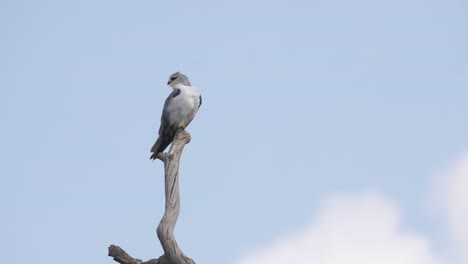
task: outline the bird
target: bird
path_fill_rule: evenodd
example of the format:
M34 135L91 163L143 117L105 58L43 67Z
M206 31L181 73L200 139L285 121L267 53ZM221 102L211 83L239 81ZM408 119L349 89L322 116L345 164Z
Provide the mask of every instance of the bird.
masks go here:
M157 140L156 141L151 149L152 154L149 158L153 160L156 159L158 154L164 151L173 140L176 132L180 128L185 129L195 117L202 103L202 97L198 90L192 86L187 76L179 72L171 74L167 83L173 90L169 95L165 101L162 113L160 126Z

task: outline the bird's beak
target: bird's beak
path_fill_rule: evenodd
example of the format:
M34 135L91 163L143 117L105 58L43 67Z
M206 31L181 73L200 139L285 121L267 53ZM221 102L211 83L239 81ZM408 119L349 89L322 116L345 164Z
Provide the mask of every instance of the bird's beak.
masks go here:
M168 85L172 82L170 81L168 81L167 84Z

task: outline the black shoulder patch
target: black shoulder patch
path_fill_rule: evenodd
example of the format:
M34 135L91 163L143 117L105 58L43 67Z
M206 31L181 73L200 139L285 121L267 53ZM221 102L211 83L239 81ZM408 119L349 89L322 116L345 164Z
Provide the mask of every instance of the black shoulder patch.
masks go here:
M179 89L175 89L172 95L172 98L174 98L178 96L181 92L181 90Z
M199 103L198 110L202 104L202 97L200 94L199 99Z

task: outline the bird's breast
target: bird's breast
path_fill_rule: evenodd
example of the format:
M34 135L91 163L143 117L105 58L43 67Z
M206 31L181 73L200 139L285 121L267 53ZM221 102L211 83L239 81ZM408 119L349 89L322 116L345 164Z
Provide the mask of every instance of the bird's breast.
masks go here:
M193 118L196 113L198 109L198 97L196 93L185 90L181 90L180 94L175 97L168 106L168 112L169 114L168 119L169 123L176 125L186 125Z

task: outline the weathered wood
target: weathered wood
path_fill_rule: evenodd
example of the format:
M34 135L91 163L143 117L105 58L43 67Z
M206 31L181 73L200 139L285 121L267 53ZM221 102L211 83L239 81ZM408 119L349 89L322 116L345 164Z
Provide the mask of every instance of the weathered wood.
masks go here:
M191 139L190 134L183 129L179 129L176 133L173 143L168 153L158 153L157 158L163 161L165 170L165 212L157 228L157 235L165 253L157 259L152 259L146 262L132 257L119 247L114 245L109 246L108 253L114 260L122 264L196 264L193 260L185 256L179 247L174 237L173 231L179 214L180 208L179 185L179 164L181 155L185 145L189 143Z
M108 255L112 257L115 261L120 263L123 264L159 264L163 263L158 260L160 259L152 259L148 261L144 262L140 259L136 259L128 255L124 250L119 247L114 245L110 245L108 249Z

